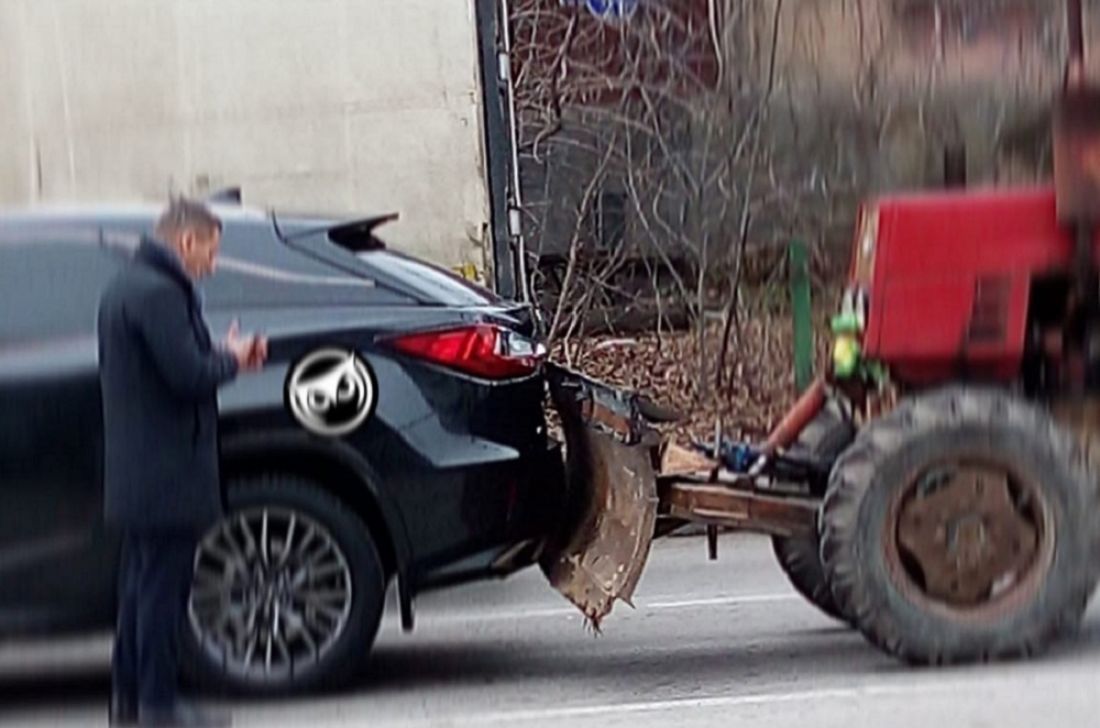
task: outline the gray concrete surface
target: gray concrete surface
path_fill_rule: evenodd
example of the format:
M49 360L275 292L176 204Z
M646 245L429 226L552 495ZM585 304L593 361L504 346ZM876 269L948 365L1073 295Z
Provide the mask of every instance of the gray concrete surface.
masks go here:
M546 726L710 726L727 725L883 727L1028 726L1100 726L1100 605L1094 604L1079 638L1029 662L960 669L910 669L875 651L857 635L822 616L793 593L775 565L765 539L725 535L718 562L706 562L704 541L693 537L660 542L637 595L637 609L617 608L598 637L531 571L501 583L487 583L431 595L418 602L418 628L411 636L401 633L392 608L383 625L369 675L348 691L305 699L229 702L237 726ZM0 645L0 724L17 726L88 726L105 724L108 642L103 638L45 645Z
M399 211L400 219L384 228L383 237L393 247L451 267L468 262L485 269L489 202L483 150L484 133L474 0L427 0L367 2L360 0L117 0L108 3L61 0L1 0L0 5L0 205L163 201L171 191L202 195L221 187L240 185L245 203L262 208L357 217Z

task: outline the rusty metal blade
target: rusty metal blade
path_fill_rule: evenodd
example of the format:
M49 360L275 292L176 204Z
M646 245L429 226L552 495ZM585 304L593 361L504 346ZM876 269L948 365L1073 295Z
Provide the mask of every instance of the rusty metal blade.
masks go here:
M582 611L596 630L618 599L629 603L647 560L655 528L657 512L657 494L654 464L658 439L638 411L635 397L556 366L548 371L552 399L560 415L566 439L568 497L562 531L541 559L541 566L553 586Z

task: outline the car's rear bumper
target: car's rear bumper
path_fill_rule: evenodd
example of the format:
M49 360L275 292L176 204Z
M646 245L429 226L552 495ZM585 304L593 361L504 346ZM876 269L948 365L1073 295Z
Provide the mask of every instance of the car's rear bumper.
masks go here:
M495 496L504 496L503 518L498 524L485 523L486 528L472 539L472 547L427 568L419 569L414 581L417 591L436 588L481 578L505 576L535 563L560 523L565 500L565 473L561 446L553 441L537 452L528 453L515 462L474 469L465 477L481 482L481 489L490 488Z

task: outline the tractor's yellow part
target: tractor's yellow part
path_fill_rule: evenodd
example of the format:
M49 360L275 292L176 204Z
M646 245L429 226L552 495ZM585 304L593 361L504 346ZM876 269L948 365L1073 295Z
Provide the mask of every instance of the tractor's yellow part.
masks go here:
M833 348L833 367L834 375L839 378L847 378L852 376L857 372L861 358L861 347L857 338L850 335L841 335L836 338Z
M630 396L557 367L550 367L551 396L560 415L566 439L567 502L561 532L544 553L541 565L552 586L579 608L596 630L618 599L629 604L646 563L655 530L658 502L654 464L656 449L655 433L646 428Z

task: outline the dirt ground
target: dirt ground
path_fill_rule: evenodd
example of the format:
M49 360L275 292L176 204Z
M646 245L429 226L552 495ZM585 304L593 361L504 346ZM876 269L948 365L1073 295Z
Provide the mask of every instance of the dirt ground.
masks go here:
M718 421L727 438L762 439L796 399L793 371L792 319L785 303L758 298L742 315L740 338L734 334L722 369L722 386L717 385L717 362L723 329L717 320L707 328L701 362L699 338L696 331L671 331L624 335L602 335L555 346L553 359L610 384L633 389L684 414L684 420L671 430L677 440L686 443L694 438L711 442ZM833 295L817 294L814 303L816 371L821 371L827 362L830 344L828 321L834 311Z

